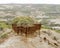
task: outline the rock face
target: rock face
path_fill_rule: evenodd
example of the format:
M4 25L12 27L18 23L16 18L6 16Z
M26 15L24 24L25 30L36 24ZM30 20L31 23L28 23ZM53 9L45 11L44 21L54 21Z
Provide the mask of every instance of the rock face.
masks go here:
M17 34L21 33L22 35L24 33L26 35L32 34L32 33L36 32L36 31L41 29L41 24L34 24L34 26L29 27L17 26L16 24L12 24L12 28Z
M36 21L36 19L29 16L22 16L18 17L17 16L14 20L13 18L12 24L12 28L17 34L22 33L20 34L24 33L27 37L28 34L32 34L32 33L36 32L36 31L41 29L41 24L37 22L39 21ZM37 25L37 23L38 23L38 24Z
M14 33L13 35L8 38L10 39L7 39L4 43L0 44L0 48L60 48L60 34L55 32L51 30L43 29L41 29L40 34L40 36L37 32L35 35L37 36L31 35L30 36L32 37L28 37L26 38L25 36L17 35L17 37Z

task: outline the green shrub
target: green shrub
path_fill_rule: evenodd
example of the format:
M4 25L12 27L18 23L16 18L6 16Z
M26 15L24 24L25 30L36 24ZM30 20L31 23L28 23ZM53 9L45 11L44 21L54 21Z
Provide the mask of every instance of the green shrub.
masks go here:
M60 33L60 30L54 30L59 33Z
M9 35L6 33L4 33L0 35L0 38L5 38Z
M3 28L7 28L7 25L4 23L0 23L0 27Z
M17 26L23 25L21 26L31 26L37 21L35 19L28 16L19 16L21 17L17 17L13 19L12 24L17 24Z

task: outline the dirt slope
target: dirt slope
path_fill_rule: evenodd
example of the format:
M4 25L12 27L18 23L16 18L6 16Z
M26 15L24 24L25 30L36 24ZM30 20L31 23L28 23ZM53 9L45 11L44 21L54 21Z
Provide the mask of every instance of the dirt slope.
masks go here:
M39 37L38 33L37 36L32 38L27 38L26 40L26 37L19 36L13 35L8 38L4 43L0 44L0 48L60 48L60 34L50 30L44 29L42 29Z

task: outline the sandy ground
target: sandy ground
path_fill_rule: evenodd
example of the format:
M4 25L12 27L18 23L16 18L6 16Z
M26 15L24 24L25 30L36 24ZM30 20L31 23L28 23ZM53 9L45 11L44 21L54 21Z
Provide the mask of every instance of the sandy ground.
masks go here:
M13 34L13 35L9 37L6 41L1 44L0 43L0 48L60 48L60 34L50 30L44 29L42 29L39 37L38 33L37 36L32 38L27 38L22 36L16 35Z

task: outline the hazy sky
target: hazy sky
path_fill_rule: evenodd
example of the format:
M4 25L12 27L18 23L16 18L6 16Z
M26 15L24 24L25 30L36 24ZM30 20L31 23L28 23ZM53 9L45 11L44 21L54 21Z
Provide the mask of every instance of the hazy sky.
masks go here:
M36 4L34 3L39 4L60 4L60 0L0 0L0 4L5 3L3 4L8 3L31 3Z

